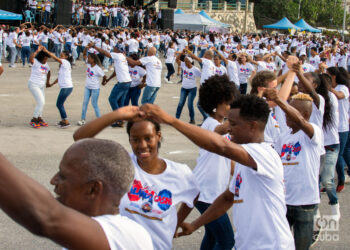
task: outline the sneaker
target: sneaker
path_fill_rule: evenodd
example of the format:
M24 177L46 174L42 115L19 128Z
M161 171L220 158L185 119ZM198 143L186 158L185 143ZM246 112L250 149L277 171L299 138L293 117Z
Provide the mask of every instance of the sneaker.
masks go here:
M336 190L337 193L339 193L343 191L345 187L344 184L338 184Z
M312 242L310 246L311 247L315 245L319 239L319 236L321 232L322 228L318 223L318 221L321 217L319 210L320 209L317 209L316 214L314 216L314 223L315 221L313 228Z
M168 83L169 83L169 81L165 76L164 78L165 82Z
M188 123L195 125L195 121L194 120L190 120L190 122Z
M64 129L70 127L70 126L69 122L66 122L60 121L57 125L58 128Z
M350 184L350 176L347 174L345 174L345 182L344 180L345 184Z
M48 123L44 122L44 120L40 117L39 116L38 121L41 127L48 127Z
M15 68L17 66L15 65L9 65L10 68Z
M78 127L79 126L82 126L86 124L86 121L85 120L81 120L77 122Z
M32 127L37 129L41 127L39 123L32 121L28 124L31 126L32 126Z
M318 230L313 231L312 240L312 244L311 242L310 248L312 247L318 242L321 231L321 228Z
M175 82L169 81L168 82L169 84L173 84Z
M108 72L108 69L105 69L102 71L107 72Z
M340 211L340 207L338 202L337 204L331 205L331 214L333 218L335 221L339 221L339 220L341 216Z

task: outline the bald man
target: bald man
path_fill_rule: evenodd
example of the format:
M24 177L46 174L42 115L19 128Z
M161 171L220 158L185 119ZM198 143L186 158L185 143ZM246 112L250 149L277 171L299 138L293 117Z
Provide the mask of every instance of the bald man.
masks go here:
M319 189L318 183L320 162L320 157L323 152L323 136L321 128L315 124L308 122L311 116L313 100L309 95L301 93L294 95L291 99L289 104L278 97L277 90L273 89L266 89L264 94L267 99L276 103L280 109L284 110L287 125L290 129L285 129L281 134L275 145L275 149L280 155L284 168L284 179L286 192L287 218L290 225L293 230L296 249L309 249L312 243L313 235L314 215L320 202ZM276 112L277 115L283 112Z
M128 62L134 65L142 65L146 67L146 87L145 87L141 101L141 104L149 103L153 104L156 98L157 94L158 91L161 86L161 80L162 64L161 62L156 56L157 51L155 47L151 47L150 49L149 47L147 54L148 56L142 58L138 60L133 60L133 59L129 57L127 58Z
M151 239L148 233L142 226L131 220L118 214L120 200L129 189L134 176L134 171L127 151L119 144L113 141L96 139L85 139L73 144L65 153L60 163L59 170L50 183L55 186L56 199L41 185L14 167L4 156L0 153L0 208L14 220L36 235L48 238L68 249L97 249L101 250L132 249L153 249Z

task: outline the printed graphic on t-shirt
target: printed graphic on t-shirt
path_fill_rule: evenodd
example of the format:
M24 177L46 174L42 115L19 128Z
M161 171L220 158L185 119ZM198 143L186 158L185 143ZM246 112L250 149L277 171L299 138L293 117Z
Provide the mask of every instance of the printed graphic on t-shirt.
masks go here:
M296 159L300 152L301 152L302 148L299 142L298 142L293 145L294 144L284 144L281 151L281 155L280 156L283 163L283 165L298 165L299 163L300 162L295 162ZM291 161L293 162L290 162Z
M87 73L88 77L93 77L94 76L94 72L89 68L87 68Z
M183 72L183 76L188 79L192 79L191 80L195 79L193 73L193 72L185 70Z
M172 203L172 192L166 189L163 189L158 192L152 187L145 184L143 185L141 181L135 179L129 192L128 193L128 198L130 202L130 206L134 207L140 211L135 211L128 209L126 209L128 212L138 214L146 218L156 220L162 220L161 215L165 212L171 207ZM155 215L155 217L149 216L147 214Z
M243 180L241 176L241 172L239 172L236 177L235 184L234 196L238 198L240 194L240 190L241 186ZM235 198L234 203L243 203L243 199L236 199Z
M43 74L47 74L48 72L48 68L42 65L40 66L40 70L41 70Z

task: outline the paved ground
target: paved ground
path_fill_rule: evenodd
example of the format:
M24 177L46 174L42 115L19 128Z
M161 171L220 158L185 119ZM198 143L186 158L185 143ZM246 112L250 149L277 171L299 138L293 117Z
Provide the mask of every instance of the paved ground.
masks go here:
M0 78L0 151L4 154L20 169L52 191L52 188L49 183L50 179L58 169L59 160L67 147L73 143L72 134L78 127L74 125L65 130L58 129L54 126L59 119L59 113L55 106L57 95L59 90L57 86L46 90L46 104L43 117L48 121L50 127L37 130L30 128L28 123L31 118L34 107L34 100L27 88L27 83L30 73L30 69L19 65L14 69L9 69L5 63L5 72ZM0 249L60 249L60 247L48 240L33 236L15 223L0 211ZM160 153L162 157L185 163L194 168L199 149L183 136L168 126L162 126L163 141ZM347 234L350 229L350 204L346 198L350 191L350 187L348 185L344 192L340 194L340 198L342 218L339 231L325 233L313 249L350 249L350 239ZM80 118L85 79L83 63L79 62L73 70L74 91L66 103L66 107L71 123L75 124ZM180 94L180 85L174 84L163 84L158 94L156 103L174 115ZM174 240L174 249L199 249L200 243L203 236L203 227L191 236ZM130 150L125 130L108 128L99 135L100 138L106 138L116 140ZM101 113L109 112L108 96L113 85L111 81L107 86L102 88L99 102ZM328 198L323 194L321 206L321 213L326 215L330 213L330 208L327 204ZM58 71L57 63L49 62L54 78ZM191 221L198 216L198 212L194 209L187 221ZM185 122L189 120L187 108L185 106L182 118ZM88 120L94 118L93 108L89 105ZM196 121L201 122L201 115L196 108Z

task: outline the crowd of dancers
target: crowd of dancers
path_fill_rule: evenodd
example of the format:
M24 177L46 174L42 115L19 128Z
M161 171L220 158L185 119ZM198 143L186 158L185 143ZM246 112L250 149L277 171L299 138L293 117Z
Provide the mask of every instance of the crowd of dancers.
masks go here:
M74 212L61 206L35 182L15 169L4 157L0 158L0 173L4 180L0 184L0 207L12 217L31 231L50 238L68 248L103 249L172 249L172 238L190 234L205 225L205 234L199 249L307 249L316 242L320 230L314 222L321 216L318 207L321 192L326 192L329 202L329 213L335 221L340 222L340 204L337 193L342 192L350 174L350 151L349 126L349 44L336 38L259 34L207 33L168 30L163 32L126 29L97 30L80 27L33 28L26 25L10 30L0 30L4 43L4 53L9 53L10 67L14 67L18 50L22 55L22 65L29 63L32 72L27 86L37 102L30 124L35 129L49 125L43 119L45 100L44 89L58 83L60 90L56 103L61 119L57 126L62 129L70 126L64 104L73 90L72 77L72 65L82 58L86 65L86 76L82 114L77 123L81 126L74 134L74 140L78 141L69 148L63 157L58 174L51 180L61 203L78 211ZM165 123L175 128L201 148L193 172L188 166L159 157L162 134L160 123ZM159 89L173 83L176 73L181 82L180 99L174 118L155 104ZM125 120L132 152L129 157L120 145L111 141L91 139L108 126L123 127ZM112 112L101 116L98 104L100 88L111 81L116 82L110 93L109 100ZM58 77L54 82L50 78L49 58L60 64ZM90 98L97 119L86 123L86 112ZM198 91L199 95L197 107L204 118L200 125L196 125L194 101ZM202 214L190 224L184 221L194 207ZM179 120L187 99L189 113L189 123ZM10 199L9 189L24 197L21 201ZM234 231L226 212L233 206ZM21 216L12 212L24 207L32 208L21 212ZM76 225L67 231L67 220ZM163 60L167 70L163 78ZM112 67L113 73L105 76Z

